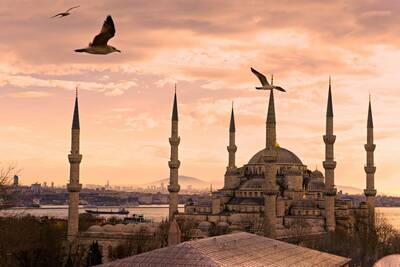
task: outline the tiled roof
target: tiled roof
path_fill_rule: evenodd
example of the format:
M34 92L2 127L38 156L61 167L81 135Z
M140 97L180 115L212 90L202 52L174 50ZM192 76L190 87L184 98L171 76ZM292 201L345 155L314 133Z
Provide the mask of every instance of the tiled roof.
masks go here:
M258 267L265 266L283 267L296 266L317 266L321 267L336 266L345 266L350 260L350 259L298 246L284 242L248 233L241 232L202 239L182 243L178 245L155 250L102 265L104 267L117 267L140 266L154 267L157 266L212 266Z

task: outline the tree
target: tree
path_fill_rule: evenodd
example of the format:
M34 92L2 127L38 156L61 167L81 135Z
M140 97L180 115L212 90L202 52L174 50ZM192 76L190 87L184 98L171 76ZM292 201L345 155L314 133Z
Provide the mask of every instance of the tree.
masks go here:
M102 264L102 254L99 248L98 242L97 241L92 243L89 249L87 257L87 267L96 265L101 264Z
M11 194L10 185L12 179L12 175L18 172L15 167L14 165L10 165L7 167L1 167L0 170L0 210L8 207L7 202L7 201L11 200L14 196Z

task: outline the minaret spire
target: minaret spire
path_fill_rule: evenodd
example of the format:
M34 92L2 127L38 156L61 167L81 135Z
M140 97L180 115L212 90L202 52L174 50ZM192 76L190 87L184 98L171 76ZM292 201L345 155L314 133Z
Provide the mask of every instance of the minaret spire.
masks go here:
M79 193L82 187L82 186L79 182L80 164L82 157L80 153L80 131L79 116L78 101L77 88L76 90L75 105L74 110L72 126L71 132L72 136L71 141L71 148L70 153L68 157L70 165L70 180L67 185L67 189L69 193L68 208L68 221L67 238L70 243L74 243L78 236L79 226Z
M274 97L274 93L271 89L270 94L267 117L266 126L266 148L270 148L275 147L276 143L276 119L275 114Z
M334 183L334 170L336 166L336 161L334 161L334 145L336 137L333 133L333 109L331 87L331 77L329 77L329 82L328 97L326 119L326 133L323 138L325 145L325 161L323 161L323 166L325 170L325 189L324 193L325 203L325 207L326 227L328 231L334 231L336 226L334 209L335 207L335 203L336 189Z
M366 156L366 164L364 168L366 175L366 189L363 191L366 197L366 201L368 205L370 213L370 219L374 220L375 197L377 192L374 186L374 176L376 169L374 162L374 152L376 145L374 144L373 127L373 120L372 115L371 100L369 96L368 114L367 121L367 144L365 144Z
M76 90L75 103L73 116L72 129L80 129L79 115L78 100L78 88L76 88Z
M178 183L178 171L180 166L180 162L178 158L178 147L180 142L180 138L178 134L178 109L177 105L176 84L175 86L175 90L173 108L172 114L171 129L171 138L170 136L169 141L171 148L171 154L169 163L170 173L170 184L168 185L169 197L169 219L171 223L174 219L174 215L178 213L178 192L180 191L180 187Z
M232 106L231 113L229 131L229 146L227 146L227 148L229 155L229 159L228 163L227 172L228 172L232 171L236 169L235 160L235 154L237 150L237 147L235 143L235 131L236 133L235 123L234 112L233 103L232 101Z

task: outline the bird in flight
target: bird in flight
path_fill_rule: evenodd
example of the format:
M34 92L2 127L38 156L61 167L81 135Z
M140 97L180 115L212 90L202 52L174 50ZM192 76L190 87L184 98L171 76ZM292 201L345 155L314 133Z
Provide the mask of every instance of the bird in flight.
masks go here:
M271 84L268 83L266 76L261 73L252 68L251 67L251 72L257 76L260 81L262 85L261 87L256 87L256 89L261 90L271 90L275 89L284 92L286 92L286 90L279 86L277 86L273 85L273 77L271 80Z
M72 7L64 12L59 13L49 18L53 18L57 17L61 18L67 16L71 14L70 11L73 9L80 7L81 6L76 6Z
M88 47L80 49L76 49L75 52L84 52L92 54L101 54L103 55L108 54L114 52L121 52L121 51L112 46L108 45L107 43L115 34L115 30L114 23L111 16L109 15L104 22L100 33L94 37L93 41L90 43Z

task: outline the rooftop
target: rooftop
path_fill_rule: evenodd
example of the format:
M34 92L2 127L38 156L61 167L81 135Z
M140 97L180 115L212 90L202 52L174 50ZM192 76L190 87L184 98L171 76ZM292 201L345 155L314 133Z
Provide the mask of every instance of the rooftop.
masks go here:
M310 249L248 233L241 232L185 242L175 246L166 247L116 261L101 265L101 266L106 267L149 266L220 266L251 267L272 266L276 267L297 266L345 266L350 260L350 259Z

